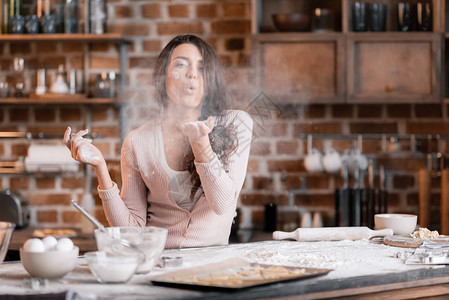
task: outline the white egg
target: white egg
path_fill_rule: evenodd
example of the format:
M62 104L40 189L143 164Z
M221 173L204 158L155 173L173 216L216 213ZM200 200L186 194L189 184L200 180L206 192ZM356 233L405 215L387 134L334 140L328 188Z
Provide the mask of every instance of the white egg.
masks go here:
M23 248L23 250L27 252L45 252L45 248L44 244L40 239L36 238L31 238L33 239L29 239L24 243Z
M73 250L74 245L71 239L67 238L62 238L57 242L56 246L56 250L59 251L69 251Z
M45 251L50 251L55 249L56 245L58 242L56 238L52 236L46 236L46 237L42 239L42 241L45 247Z

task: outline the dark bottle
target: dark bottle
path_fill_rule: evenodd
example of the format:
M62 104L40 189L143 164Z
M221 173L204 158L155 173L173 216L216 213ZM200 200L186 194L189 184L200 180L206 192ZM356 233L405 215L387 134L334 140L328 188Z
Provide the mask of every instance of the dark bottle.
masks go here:
M80 32L79 25L79 4L78 0L65 0L64 11L64 32L69 34L74 33L78 33Z
M271 232L276 230L277 218L277 205L272 203L270 203L265 205L265 212L264 217L265 215L264 222L265 222L264 229L267 232Z

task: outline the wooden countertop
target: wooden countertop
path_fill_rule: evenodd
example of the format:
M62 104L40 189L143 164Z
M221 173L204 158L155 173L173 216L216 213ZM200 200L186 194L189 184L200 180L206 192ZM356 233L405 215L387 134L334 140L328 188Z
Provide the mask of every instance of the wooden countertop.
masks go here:
M30 276L19 262L0 265L0 294L26 295L33 294L53 294L55 299L64 298L65 292L70 291L81 295L89 293L105 299L127 299L131 297L137 299L256 299L293 297L297 299L330 299L341 297L361 298L366 297L394 298L429 297L437 295L449 294L446 287L449 282L449 268L444 266L407 265L395 255L399 252L410 251L410 249L394 247L381 244L376 244L366 240L356 241L315 242L269 241L234 244L226 246L164 250L163 256L180 256L183 260L183 266L178 268L154 268L149 274L135 275L127 284L98 284L90 272L83 258L79 258L78 266L63 279L51 281L34 291L28 284ZM308 279L284 282L233 291L194 289L182 289L178 287L164 287L152 285L151 278L158 275L222 261L229 258L240 258L250 262L289 266L333 269L326 275Z

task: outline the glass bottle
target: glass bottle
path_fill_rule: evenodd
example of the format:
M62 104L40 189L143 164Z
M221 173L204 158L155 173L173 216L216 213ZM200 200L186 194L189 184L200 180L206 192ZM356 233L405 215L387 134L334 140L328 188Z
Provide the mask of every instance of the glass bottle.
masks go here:
M78 0L65 0L64 11L64 31L69 34L72 33L79 33L79 4Z
M89 0L89 32L93 34L103 34L106 32L107 10L106 5L106 1L104 0Z
M19 98L24 97L26 96L25 89L24 65L24 59L19 57L15 57L13 61L14 71L14 81L15 79L14 86L15 88L14 93L14 97Z
M7 29L9 33L11 33L11 29L13 26L12 22L17 22L21 20L16 20L14 19L22 18L21 11L22 13L22 4L23 6L22 0L8 0L7 5L7 13L5 16L7 19Z

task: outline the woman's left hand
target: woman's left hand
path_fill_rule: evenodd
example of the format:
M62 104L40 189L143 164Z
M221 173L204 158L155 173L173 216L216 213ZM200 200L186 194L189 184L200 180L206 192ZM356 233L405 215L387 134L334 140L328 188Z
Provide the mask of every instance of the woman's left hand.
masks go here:
M188 122L184 123L179 126L182 133L192 141L200 140L205 137L208 137L209 133L213 130L214 126L214 117L209 117L208 119L204 121Z

